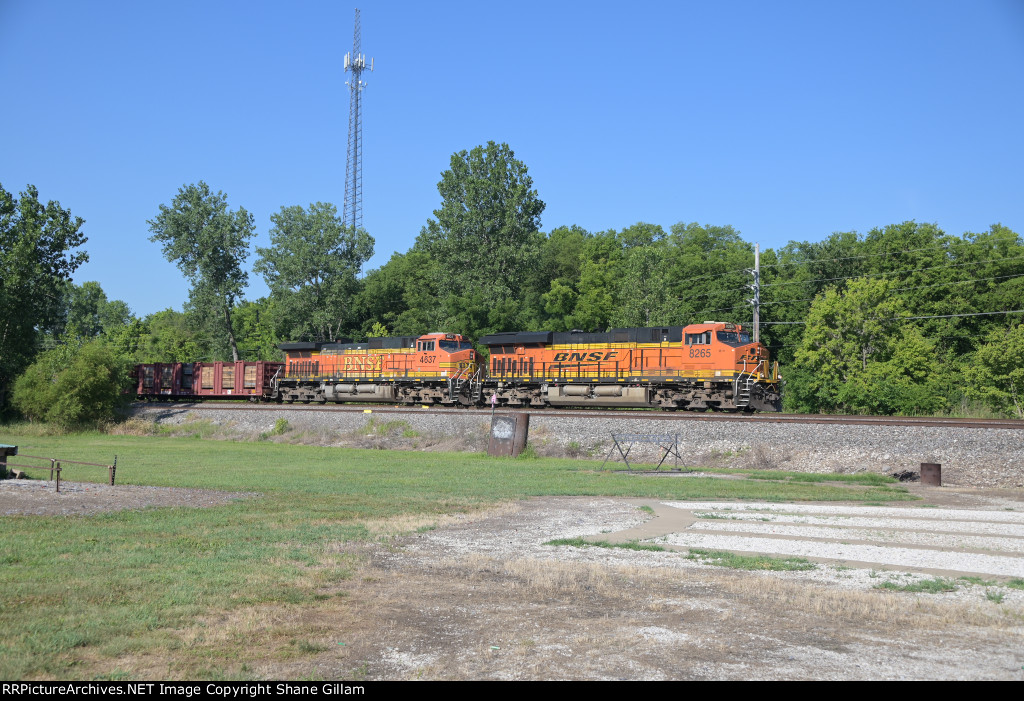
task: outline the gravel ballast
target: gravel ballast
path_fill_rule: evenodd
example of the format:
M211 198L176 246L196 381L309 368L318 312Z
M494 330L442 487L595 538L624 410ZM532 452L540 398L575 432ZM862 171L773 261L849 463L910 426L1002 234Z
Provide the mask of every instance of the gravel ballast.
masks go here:
M650 418L635 414L627 418L610 418L596 413L592 416L566 416L539 412L531 414L529 441L540 454L581 455L603 460L610 450L612 433L677 434L683 462L686 466L709 465L822 473L891 473L918 470L921 463L941 463L943 484L982 487L1024 487L1024 431L1016 429L916 426L845 425ZM445 442L456 441L467 449L485 450L491 417L477 413L440 412L421 409L350 411L269 408L249 411L177 405L137 408L134 415L173 426L204 418L244 438L272 431L278 419L285 419L294 431L319 434L331 445L359 445L358 438L374 432L369 423L402 422L420 438L394 447L445 447ZM661 455L655 446L635 445L629 457L656 461Z

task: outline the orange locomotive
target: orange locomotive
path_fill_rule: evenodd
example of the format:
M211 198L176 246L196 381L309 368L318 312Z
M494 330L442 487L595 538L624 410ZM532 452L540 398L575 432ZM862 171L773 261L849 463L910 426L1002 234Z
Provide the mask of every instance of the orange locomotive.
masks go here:
M613 329L605 333L565 332L510 332L488 335L479 340L491 350L483 399L510 406L589 406L653 407L702 411L710 408L734 411L781 411L781 384L777 364L770 368L767 347L751 340L749 333L740 325L721 322L706 322L687 326Z
M478 366L472 345L459 334L432 333L419 336L373 338L361 343L345 342L287 343L278 345L286 354L285 369L278 379L275 397L278 401L325 402L363 402L473 404L472 389L480 390Z
M374 339L360 343L286 343L279 346L287 355L284 370L277 375L271 399L290 402L381 402L414 404L530 406L591 406L650 407L667 409L745 411L780 411L782 383L777 364L770 365L767 347L752 340L743 326L719 321L684 326L613 329L605 333L563 332L505 332L481 337L480 344L488 348L491 360L482 367L471 344L460 334L442 333Z

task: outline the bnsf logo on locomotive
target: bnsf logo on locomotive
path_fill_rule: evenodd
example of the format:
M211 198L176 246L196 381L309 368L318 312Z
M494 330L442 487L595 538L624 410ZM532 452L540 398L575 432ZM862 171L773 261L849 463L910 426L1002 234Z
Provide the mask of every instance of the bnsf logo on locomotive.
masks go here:
M618 354L617 350L608 352L576 353L572 353L566 352L556 353L553 359L556 362L571 361L592 361L597 362L609 360L615 358Z

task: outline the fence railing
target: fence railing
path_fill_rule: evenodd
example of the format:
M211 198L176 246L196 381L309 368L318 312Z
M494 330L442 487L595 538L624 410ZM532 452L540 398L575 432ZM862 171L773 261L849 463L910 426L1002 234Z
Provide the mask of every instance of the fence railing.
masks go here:
M55 488L58 493L60 488L62 465L76 465L106 467L108 471L108 484L114 487L117 463L116 454L112 464L105 464L75 461L57 458L19 454L17 458L39 460L50 462L49 466L39 465L29 465L6 462L7 467L48 470L50 471L50 481L55 481Z

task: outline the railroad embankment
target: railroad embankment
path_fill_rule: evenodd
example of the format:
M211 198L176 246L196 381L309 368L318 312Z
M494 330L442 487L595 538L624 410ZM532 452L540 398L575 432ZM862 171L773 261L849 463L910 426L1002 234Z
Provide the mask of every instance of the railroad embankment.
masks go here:
M612 434L656 434L676 437L682 465L786 470L818 473L893 472L916 471L923 462L941 464L943 484L973 487L1024 487L1024 429L971 426L907 426L731 420L702 420L696 417L622 412L561 414L541 411L531 413L529 443L537 454L582 457L603 460L612 446ZM376 448L485 450L490 420L489 412L416 409L351 409L339 411L311 406L252 408L168 404L135 408L135 416L169 427L196 424L215 429L218 435ZM656 446L636 444L630 452L630 459L658 461L661 453ZM665 464L673 467L676 461L670 457Z

